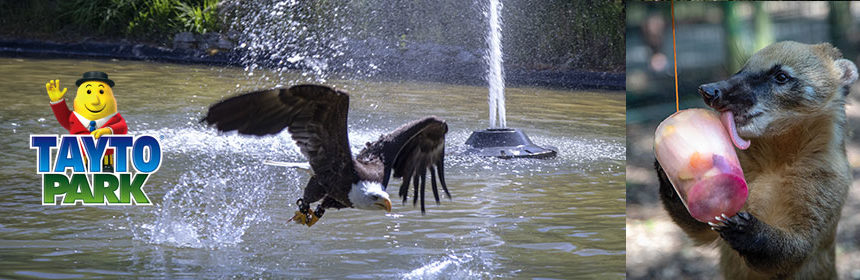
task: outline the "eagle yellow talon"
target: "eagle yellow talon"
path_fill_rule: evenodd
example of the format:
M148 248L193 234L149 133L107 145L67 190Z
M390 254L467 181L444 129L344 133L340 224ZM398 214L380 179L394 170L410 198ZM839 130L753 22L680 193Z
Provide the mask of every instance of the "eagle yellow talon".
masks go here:
M313 210L308 209L308 213L307 214L303 213L300 211L296 211L295 214L291 219L291 221L295 221L296 223L305 225L309 227L310 227L316 223L319 219L314 213Z

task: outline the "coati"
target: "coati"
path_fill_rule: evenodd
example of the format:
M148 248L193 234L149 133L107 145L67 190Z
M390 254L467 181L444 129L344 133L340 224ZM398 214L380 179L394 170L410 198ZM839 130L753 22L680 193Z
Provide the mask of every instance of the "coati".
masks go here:
M697 221L690 216L659 164L655 163L660 182L660 196L664 206L674 221L698 244L715 243L719 248L721 269L726 279L836 279L834 244L840 213L852 180L852 172L846 157L845 142L848 132L844 102L850 86L858 77L858 69L851 61L841 58L841 52L827 43L812 45L787 41L773 44L755 53L738 73L723 81L701 85L698 90L707 105L724 114L731 112L738 135L751 141L751 147L737 152L749 189L748 199L741 212L731 217L722 217L719 222L710 224Z

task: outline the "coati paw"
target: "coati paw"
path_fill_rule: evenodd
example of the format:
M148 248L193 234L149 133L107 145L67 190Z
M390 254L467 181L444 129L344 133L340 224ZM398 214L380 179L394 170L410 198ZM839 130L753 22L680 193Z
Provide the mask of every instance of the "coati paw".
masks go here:
M730 218L724 214L723 214L714 218L718 221L708 223L714 231L717 231L724 240L735 249L746 248L750 245L749 242L757 242L756 240L757 232L756 232L758 220L753 216L747 212L740 212Z
M712 227L712 229L720 233L736 233L743 232L749 228L752 222L755 218L747 212L740 212L733 216L731 218L724 214L715 217L717 222L711 222L707 223Z

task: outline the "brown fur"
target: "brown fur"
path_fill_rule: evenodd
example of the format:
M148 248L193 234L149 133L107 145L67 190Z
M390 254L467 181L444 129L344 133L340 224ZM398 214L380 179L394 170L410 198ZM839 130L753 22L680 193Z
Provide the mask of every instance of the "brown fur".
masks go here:
M774 267L772 271L757 272L749 267L739 254L724 242L720 242L721 257L721 267L728 279L742 279L771 278L776 274L789 275L793 273L797 279L826 279L835 278L834 239L838 220L852 178L844 147L845 131L844 108L842 113L818 117L803 121L780 136L754 139L750 148L745 151L739 151L739 156L750 190L749 197L744 209L765 223L783 232L788 245L804 250L795 256L774 256L790 258L784 265Z
M751 73L763 73L780 64L797 80L784 86L761 87L747 86L747 94L756 94L754 107L761 106L765 112L762 118L770 120L754 129L747 129L740 135L751 140L751 148L737 151L750 191L744 210L757 220L734 231L735 236L721 236L723 226L713 230L704 224L692 222L670 206L673 202L665 194L662 199L676 222L699 244L715 242L721 251L721 268L726 279L831 279L836 278L834 240L841 209L852 181L852 173L845 154L846 120L844 105L846 86L856 79L856 68L847 67L838 50L827 44L809 45L792 42L782 42L770 46L755 54L733 79L746 79L744 75ZM811 95L805 87L811 87L814 91ZM761 93L765 87L769 92ZM748 252L766 252L760 254Z

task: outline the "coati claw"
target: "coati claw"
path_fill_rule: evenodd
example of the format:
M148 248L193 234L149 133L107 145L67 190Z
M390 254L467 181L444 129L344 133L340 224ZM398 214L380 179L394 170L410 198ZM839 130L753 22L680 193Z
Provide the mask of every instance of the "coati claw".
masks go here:
M743 230L743 227L747 225L751 217L747 212L740 212L734 216L729 217L724 214L715 217L715 220L719 223L709 222L708 224L713 227L717 227L717 231L723 231L727 228L733 228L737 230Z
M747 241L753 241L756 237L755 226L758 221L757 219L747 212L740 212L730 218L722 214L721 217L717 217L721 224L709 223L713 230L717 231L724 240L735 249L744 248Z

